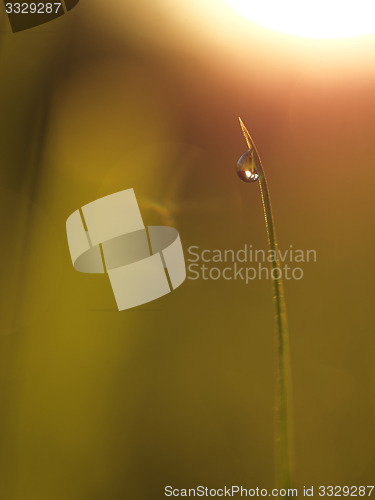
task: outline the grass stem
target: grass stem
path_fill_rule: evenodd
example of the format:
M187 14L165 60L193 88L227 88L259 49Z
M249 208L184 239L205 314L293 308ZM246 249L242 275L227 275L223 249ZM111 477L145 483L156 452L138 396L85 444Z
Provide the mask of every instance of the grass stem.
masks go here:
M249 133L241 119L239 119L244 136L250 151L252 151L258 175L267 233L269 248L273 257L271 264L271 272L273 287L276 322L276 378L275 389L276 393L275 416L275 458L276 480L278 488L290 489L292 485L292 460L291 427L291 376L289 346L288 329L286 309L283 287L283 283L280 271L280 263L277 240L268 186L261 160L254 143Z

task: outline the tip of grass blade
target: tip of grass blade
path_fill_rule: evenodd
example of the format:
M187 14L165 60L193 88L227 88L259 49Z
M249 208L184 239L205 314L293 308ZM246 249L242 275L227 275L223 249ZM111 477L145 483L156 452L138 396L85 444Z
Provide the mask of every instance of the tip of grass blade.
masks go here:
M254 142L252 139L250 134L243 122L241 118L239 116L239 120L242 131L248 147L250 151L254 151L260 162L260 157Z
M254 149L256 150L254 143L250 135L241 118L239 116L239 120L242 131L249 149L250 150Z

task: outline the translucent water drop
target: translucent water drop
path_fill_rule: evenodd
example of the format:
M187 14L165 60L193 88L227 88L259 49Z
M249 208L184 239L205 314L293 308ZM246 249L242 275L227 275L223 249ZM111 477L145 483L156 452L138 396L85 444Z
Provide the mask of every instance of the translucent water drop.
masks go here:
M237 163L237 173L240 179L245 182L249 183L257 181L260 178L257 172L256 167L254 156L254 148L253 150L249 150L241 156Z

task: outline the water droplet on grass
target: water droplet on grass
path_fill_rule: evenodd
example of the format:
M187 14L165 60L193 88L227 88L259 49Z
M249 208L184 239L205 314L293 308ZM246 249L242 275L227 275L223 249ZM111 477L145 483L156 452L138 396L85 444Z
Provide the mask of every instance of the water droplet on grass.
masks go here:
M247 183L256 182L259 178L256 168L254 156L254 150L249 150L241 156L237 163L237 174L241 180Z

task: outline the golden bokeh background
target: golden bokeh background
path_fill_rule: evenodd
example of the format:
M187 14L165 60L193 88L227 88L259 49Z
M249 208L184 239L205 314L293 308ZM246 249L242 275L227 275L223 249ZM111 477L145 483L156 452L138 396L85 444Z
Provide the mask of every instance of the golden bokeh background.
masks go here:
M79 207L99 197L133 186L146 224L171 224L178 228L185 251L191 244L210 249L241 248L246 244L266 249L266 237L258 185L241 183L235 175L235 163L246 149L237 118L241 115L256 143L268 175L280 247L317 250L317 262L304 265L304 279L285 283L290 328L294 398L295 485L372 485L375 480L375 330L374 326L375 176L375 35L349 40L305 40L269 31L239 17L221 0L164 1L82 0L71 12L52 22L18 33L12 33L1 4L0 53L0 186L2 242L1 248L0 427L0 500L46 500L163 499L165 485L191 489L201 484L216 488L228 485L271 488L274 484L274 342L272 288L269 281L187 280L178 290L156 301L119 314L105 276L79 274L72 268L65 233L65 219Z

